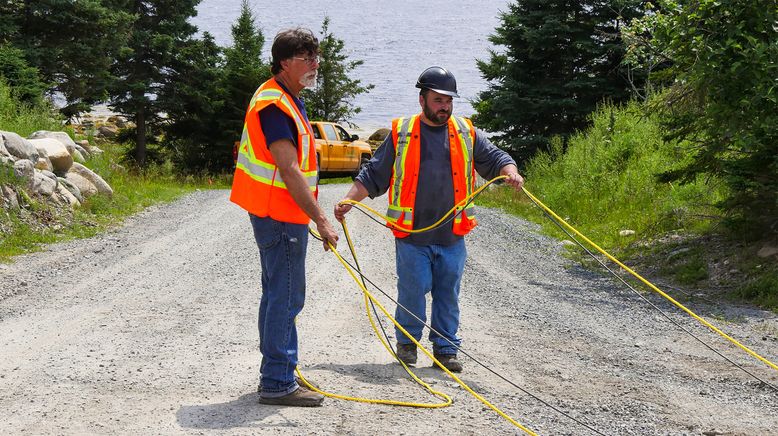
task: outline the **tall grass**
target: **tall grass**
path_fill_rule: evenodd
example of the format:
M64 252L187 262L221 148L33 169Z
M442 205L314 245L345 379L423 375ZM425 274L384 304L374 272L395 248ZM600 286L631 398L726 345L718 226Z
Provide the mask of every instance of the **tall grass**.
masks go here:
M25 137L38 130L62 130L63 125L62 120L57 114L53 106L47 103L42 103L38 105L32 106L19 103L14 97L10 88L4 81L0 79L0 130L14 132Z
M723 197L723 188L715 179L707 180L699 179L684 185L657 182L657 174L679 167L689 159L690 149L688 144L663 141L661 128L652 116L644 114L637 102L621 107L604 104L592 115L593 127L572 137L566 151L559 140L554 140L550 152L540 154L527 163L525 171L527 189L568 222L603 247L623 247L638 238L647 239L674 230L701 231L709 227L716 212L713 205ZM482 204L504 207L542 223L547 231L559 237L564 235L551 223L526 199L517 199L514 194L505 189L497 189L478 199ZM634 230L635 236L625 237L619 235L620 230Z

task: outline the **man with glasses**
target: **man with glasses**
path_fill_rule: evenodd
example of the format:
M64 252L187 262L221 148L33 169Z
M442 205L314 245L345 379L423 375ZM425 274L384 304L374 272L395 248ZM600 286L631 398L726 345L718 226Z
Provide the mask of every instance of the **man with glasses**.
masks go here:
M230 200L248 211L255 239L260 251L262 295L260 302L258 321L260 349L262 356L260 371L259 402L265 404L308 407L322 405L324 396L299 385L294 373L298 360L297 332L294 320L303 307L305 296L305 260L308 237L308 223L312 219L324 241L324 250L337 244L337 233L317 203L317 167L314 137L303 103L298 97L301 89L315 85L317 75L319 42L309 29L295 28L280 31L275 37L271 51L273 77L261 85L253 95L246 114Z
M433 345L433 356L449 371L461 373L463 366L456 356L461 340L457 335L460 316L458 301L460 284L466 258L464 236L476 225L474 205L461 203L475 190L475 172L488 179L501 175L507 176L506 182L517 190L521 189L523 181L512 158L489 141L483 132L474 128L470 120L452 115L454 97L458 97L455 78L448 70L435 66L425 69L418 79L420 114L393 120L391 133L361 171L344 199L359 201L368 196L372 198L387 193L389 204L387 214L395 236L398 304L395 315L398 322L417 342L421 340L426 314L426 293L432 296L430 341ZM418 347L397 328L397 357L407 364L416 364ZM431 231L420 233L410 233L402 231L429 227L455 205L460 205L454 218ZM337 204L334 211L336 218L341 221L352 206L348 204Z

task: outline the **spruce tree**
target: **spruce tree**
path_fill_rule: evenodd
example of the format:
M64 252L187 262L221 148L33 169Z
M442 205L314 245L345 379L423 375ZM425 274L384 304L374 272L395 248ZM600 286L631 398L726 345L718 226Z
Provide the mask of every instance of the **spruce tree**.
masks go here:
M225 50L225 65L220 87L224 90L224 107L218 121L218 126L226 144L224 150L225 156L231 156L231 146L233 142L239 140L242 133L244 118L249 102L258 86L271 77L269 64L262 61L262 52L265 41L264 35L255 22L255 18L248 4L248 0L243 0L239 17L232 26L233 45Z
M176 60L175 54L192 36L197 29L187 19L196 15L196 6L200 0L116 0L123 9L135 17L130 27L130 35L128 43L120 53L112 71L116 79L111 89L110 105L113 110L127 116L135 125L135 161L141 167L146 165L147 136L154 128L159 126L159 104L156 99L171 72Z
M489 38L492 43L503 48L491 52L489 62L478 60L478 67L489 84L487 89L479 94L474 106L477 112L473 119L481 127L496 134L494 141L521 161L529 157L539 149L546 149L552 136L558 135L564 138L587 126L589 115L601 101L622 102L630 97L631 84L624 69L620 65L625 51L619 29L634 17L641 16L641 1L617 0L520 0L509 5L508 11L501 15L502 23Z
M35 1L13 1L0 3L0 43L4 42L21 50L27 63L38 70L42 81L51 93L59 93L66 101L61 111L67 118L87 110L95 103L105 100L111 79L109 69L117 52L124 44L128 35L127 30L131 15L115 6L111 0L82 0L76 1L39 0Z
M329 30L330 18L325 16L322 27L322 37L320 43L320 55L321 61L319 67L316 88L312 90L306 89L302 94L305 99L307 113L311 120L320 120L338 122L345 122L353 126L349 121L355 115L361 112L361 108L353 106L351 102L357 95L368 92L375 86L371 84L363 86L360 79L353 79L349 77L350 72L365 62L361 60L348 60L348 56L344 52L344 41L336 37Z

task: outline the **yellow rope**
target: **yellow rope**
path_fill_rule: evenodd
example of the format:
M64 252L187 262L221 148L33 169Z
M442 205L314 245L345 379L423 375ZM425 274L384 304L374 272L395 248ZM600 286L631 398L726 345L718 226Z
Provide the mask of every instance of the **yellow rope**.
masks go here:
M523 187L522 189L525 194L562 225L580 237L599 252L615 263L620 267L635 277L650 288L711 330L718 334L752 356L778 371L778 367L773 363L739 342L696 314L651 283L594 243L561 218Z
M474 391L465 383L439 362L430 351L425 348L406 331L391 315L387 310L367 289L361 282L357 275L334 247L329 243L331 252L335 255L363 292L366 302L372 301L396 327L441 369L474 397L518 428L530 435L536 436L538 435L515 420ZM298 374L305 383L307 387L326 396L340 399L370 403L389 404L416 407L444 407L451 404L451 398L444 394L433 390L410 371L416 381L420 383L436 396L447 399L447 404L434 404L410 403L391 400L380 400L351 397L328 393L313 386L304 379L298 368ZM375 333L380 337L368 309L368 314ZM388 345L381 339L382 344L389 350ZM315 231L310 230L316 237L320 237ZM348 231L344 223L344 231Z

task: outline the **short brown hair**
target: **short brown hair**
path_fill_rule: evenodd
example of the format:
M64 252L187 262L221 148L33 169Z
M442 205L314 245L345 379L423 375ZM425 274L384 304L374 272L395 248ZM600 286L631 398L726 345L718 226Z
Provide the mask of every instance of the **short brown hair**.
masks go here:
M272 60L271 72L275 75L281 71L281 61L291 58L298 54L317 55L319 50L319 42L310 29L298 27L293 29L285 29L278 32L274 39L271 50Z

